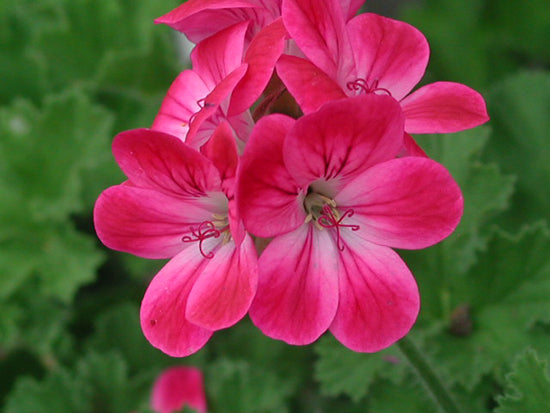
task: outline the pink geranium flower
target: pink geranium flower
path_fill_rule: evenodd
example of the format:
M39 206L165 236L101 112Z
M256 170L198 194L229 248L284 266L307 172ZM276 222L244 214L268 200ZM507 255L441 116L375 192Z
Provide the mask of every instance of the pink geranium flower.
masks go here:
M257 278L256 252L251 238L245 233L236 211L233 190L238 157L230 126L222 122L200 154L175 137L159 132L142 129L127 131L117 135L113 143L113 152L117 162L128 178L125 183L106 189L97 200L94 211L94 219L97 235L107 247L147 258L172 258L150 282L141 306L141 324L145 335L152 344L172 356L186 356L200 349L215 331L233 325L245 315L256 290Z
M252 321L268 336L294 344L309 344L328 329L346 346L356 351L371 352L385 348L404 336L415 322L419 309L418 289L411 272L392 248L418 249L437 243L451 233L459 222L463 208L463 199L458 186L444 167L430 159L422 157L395 158L402 146L404 118L398 102L390 97L368 94L327 103L318 111L295 120L284 115L275 114L262 118L258 123L243 154L238 186L238 201L247 230L260 237L275 237L260 256L258 290L250 310Z
M281 16L281 0L189 0L165 15L158 18L154 22L166 24L185 34L191 42L197 43L232 25L245 21L250 21L246 36L247 44L265 27ZM343 13L350 17L354 15L361 6L365 0L340 0Z
M152 125L152 129L168 133L178 137L197 150L206 142L221 121L228 121L234 130L241 147L246 141L254 123L248 110L262 93L274 70L275 63L283 51L286 32L280 19L263 28L244 53L244 43L248 22L243 22L229 27L198 44L191 53L192 69L183 71L172 84Z
M282 9L283 21L290 35L308 59L292 56L282 56L277 65L277 72L290 92L296 99L305 113L314 112L326 101L368 93L387 94L400 101L405 117L405 145L414 155L423 153L408 134L421 133L450 133L475 127L487 121L488 117L484 100L479 93L464 85L452 82L438 82L426 85L409 94L424 74L429 58L429 45L421 32L406 23L369 13L361 14L346 22L337 0L284 0Z
M151 406L154 411L158 413L171 413L179 411L186 406L196 410L199 413L207 413L207 405L203 381L203 377L201 372L198 368L183 366L177 366L165 370L156 380L153 387L151 399Z

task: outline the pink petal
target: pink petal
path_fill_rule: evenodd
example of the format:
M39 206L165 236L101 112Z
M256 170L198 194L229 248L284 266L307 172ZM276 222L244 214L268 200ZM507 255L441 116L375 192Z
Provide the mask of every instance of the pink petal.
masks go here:
M152 188L176 196L205 196L208 192L219 189L220 185L219 173L209 160L198 152L190 148L175 137L164 133L145 129L127 130L117 135L113 142L113 153L119 165L132 183L137 186Z
M213 213L222 212L224 208L216 207L217 203L223 204L221 199L209 197L190 199L178 198L150 189L139 188L129 185L119 185L107 189L100 196L96 202L94 210L94 223L96 232L100 240L108 247L115 250L128 252L142 257L155 259L172 257L189 245L182 241L182 237L189 232L189 226L212 218Z
M238 115L230 116L226 116L236 135L237 139L238 154L242 154L245 144L248 140L251 133L255 125L254 119L248 110Z
M250 108L263 92L271 77L277 60L282 54L287 34L280 18L279 19L262 29L253 39L245 54L244 62L248 64L248 71L234 90L228 112L228 115L238 114Z
M401 103L405 116L405 128L408 133L450 133L472 128L482 124L489 120L484 99L478 92L462 84L450 82L436 82L423 87L403 99Z
M379 162L395 157L403 145L403 117L398 102L387 96L369 94L327 103L316 112L304 116L297 120L285 141L283 151L285 164L290 174L300 186L305 188L314 181L320 179L337 181L339 185L343 185L369 167Z
M256 1L248 0L188 0L183 4L170 12L156 19L155 23L161 23L166 24L173 28L186 34L190 41L197 43L221 30L240 22L248 20L254 13L252 10L259 8Z
M238 83L247 71L247 65L243 64L233 71L218 84L203 100L203 106L201 110L197 112L190 122L190 128L186 138L186 143L195 148L199 148L203 145L214 130L221 121L221 119L225 118L222 106L229 97ZM208 133L204 133L206 130Z
M334 100L345 98L346 95L340 86L332 79L309 61L298 57L283 55L276 64L277 73L289 91L296 100L303 112L307 114L316 111L325 103Z
M290 233L275 238L266 248L259 259L259 281L257 293L250 310L250 316L255 325L267 336L285 341L290 344L304 345L315 341L328 327L332 321L338 305L337 274L338 269L337 254L333 254L335 247L328 231L319 231L310 224L304 225Z
M142 301L140 314L142 330L150 343L172 357L183 357L194 353L204 346L212 335L212 331L192 324L185 317L185 313L189 294L196 280L204 268L208 261L193 248L187 248L167 263L151 282Z
M348 348L360 352L376 352L389 346L407 334L416 320L420 305L419 292L413 276L401 258L391 249L374 245L353 236L354 232L348 232L350 236L346 238L346 247L340 256L342 269L339 274L339 307L330 330L337 339Z
M160 413L172 413L180 410L186 405L200 413L206 413L207 409L206 396L204 391L203 378L201 371L196 368L184 366L178 366L167 369L157 378L153 387L151 401L151 406L154 411Z
M185 70L177 77L170 87L158 113L152 125L151 129L167 133L184 140L189 130L189 123L194 113L198 112L201 108L199 102L209 94L210 90L201 78L193 70Z
M238 161L237 149L232 129L227 122L223 121L216 129L211 137L206 144L202 146L201 151L206 157L210 159L218 170L222 179L222 183L235 177Z
M232 72L242 64L244 43L244 36L249 23L246 21L229 27L202 41L195 47L191 53L191 58L193 69L203 80L209 89L211 90Z
M293 179L288 173L283 161L283 142L288 131L295 122L292 118L278 114L263 117L257 124L246 147L245 151L241 159L241 165L238 177L237 195L238 207L248 230L259 237L269 237L291 231L303 224L306 216L302 203L303 197Z
M463 210L463 199L460 189L447 170L441 165L431 159L419 157L407 157L392 160L373 166L344 188L335 198L337 205L343 209L354 209L354 223L360 226L357 235L375 244L399 248L414 249L424 248L439 242L453 232L459 221Z
M189 296L186 313L186 317L190 322L211 330L216 330L232 326L246 314L254 297L257 285L257 259L254 244L250 236L246 237L237 249L234 242L229 242L215 251L214 256L208 263L197 280Z
M347 36L342 8L338 0L287 0L283 1L282 14L284 23L291 37L309 60L321 69L330 77L339 83L350 76L354 72L353 67L354 60L350 42Z
M423 75L429 58L429 45L421 32L406 23L394 20L370 13L364 13L349 21L347 27L355 58L357 77L366 81L369 86L377 83L377 88L388 90L395 99L399 100L404 96L419 82Z

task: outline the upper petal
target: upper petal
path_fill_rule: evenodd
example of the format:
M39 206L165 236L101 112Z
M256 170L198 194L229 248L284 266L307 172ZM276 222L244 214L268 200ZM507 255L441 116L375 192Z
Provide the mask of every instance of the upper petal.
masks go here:
M259 260L259 281L257 293L250 310L250 316L255 325L266 335L293 344L304 345L315 341L328 327L332 321L338 305L338 266L334 243L328 231L319 231L310 224L304 225L290 233L275 238L262 253Z
M199 103L207 96L210 91L208 87L198 74L191 70L185 70L176 78L170 87L163 101L160 109L152 124L151 129L167 133L184 140L189 130L189 124L193 115L201 109Z
M228 115L238 114L250 108L263 92L273 73L275 63L282 53L284 46L287 33L282 23L282 19L279 19L262 29L253 39L248 48L244 57L244 62L248 64L248 70L235 89L232 95L230 105L228 111Z
M223 121L216 129L211 137L206 144L201 147L201 152L212 161L214 165L219 171L222 182L222 188L227 180L231 180L235 177L238 163L238 159L237 148L233 132L228 123ZM232 191L233 188L228 188Z
M191 225L211 219L213 213L223 212L221 197L212 196L188 199L178 198L153 190L124 184L109 188L100 195L94 207L94 223L96 232L100 240L109 248L130 253L147 258L171 258L189 245L182 242L182 237L189 232Z
M293 56L283 55L276 64L277 73L288 90L296 100L302 110L305 114L313 112L317 110L325 103L334 100L346 98L346 95L340 86L331 78L316 66L307 60Z
M347 232L345 238L345 247L340 256L341 262L341 269L339 273L339 303L338 310L329 329L337 339L348 348L360 352L376 352L389 346L407 334L416 320L420 306L418 287L410 271L398 255L390 248L373 245L354 236L354 232Z
M201 272L206 264L207 260L193 248L187 248L167 263L153 279L147 289L141 305L140 316L142 330L150 343L172 357L182 357L192 354L200 349L211 337L212 331L192 324L185 318L185 311L190 291Z
M305 211L302 205L303 197L298 186L287 171L283 161L283 142L288 131L295 122L291 117L276 114L263 117L257 124L251 136L241 160L240 171L238 175L237 194L238 208L247 229L252 233L261 237L269 237L291 231L301 225L306 217Z
M401 103L405 116L405 130L409 133L451 133L475 127L488 121L489 119L484 99L478 92L462 84L450 82L436 82L422 87L403 99Z
M136 129L122 132L116 136L113 142L113 153L117 162L132 183L137 186L151 188L177 196L190 196L195 197L204 196L210 191L220 190L220 178L217 170L207 158L186 145L176 137L160 132L144 129Z
M403 117L398 102L387 96L369 94L327 103L316 112L300 117L290 131L284 143L284 162L291 175L299 185L306 188L312 182L318 179L336 180L341 186L372 165L396 156L403 144Z
M400 100L419 82L423 75L429 58L429 46L423 34L413 27L403 22L391 19L370 13L365 13L359 15L348 22L347 27L354 54L357 78L364 79L368 85L376 85L376 87L388 90L395 99Z
M190 55L194 71L201 77L209 88L211 90L233 71L242 64L244 45L244 36L249 23L246 21L231 26L200 42L193 50Z
M446 169L441 165L431 159L420 157L407 157L392 160L373 166L347 185L335 198L337 205L343 209L354 209L353 222L361 227L356 233L359 237L376 244L399 248L413 249L424 248L439 242L450 234L456 227L463 212L463 198L459 187Z
M230 96L238 83L246 73L247 69L247 64L242 64L219 82L214 88L203 100L203 105L200 110L194 115L190 121L189 130L187 134L185 142L189 145L195 148L200 148L206 141L214 131L220 122L226 117L225 115Z
M257 1L249 0L188 0L178 7L166 14L156 19L155 23L161 23L166 24L176 30L183 32L192 42L197 43L206 38L211 36L217 32L235 24L249 19L255 15L250 10L260 8ZM216 25L211 23L216 21Z
M339 0L284 0L282 8L283 21L289 33L301 50L313 63L338 82L348 78L353 72L354 62L352 50L345 28L345 20Z
M236 323L247 313L255 293L257 285L257 274L258 270L256 252L252 239L247 234L238 247L234 242L227 242L214 252L214 256L208 263L195 283L189 297L186 312L186 317L190 322L211 330L216 330L228 327Z

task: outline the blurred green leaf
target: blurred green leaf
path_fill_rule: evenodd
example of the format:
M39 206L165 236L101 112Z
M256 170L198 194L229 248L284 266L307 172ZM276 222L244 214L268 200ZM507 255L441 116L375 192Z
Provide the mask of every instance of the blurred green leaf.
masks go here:
M40 381L30 378L22 378L18 380L6 403L5 413L92 413L96 412L109 413L129 412L148 399L148 388L151 383L143 383L132 379L128 376L127 367L124 360L115 353L98 354L90 353L78 362L73 370L61 367L53 371L44 379Z
M492 89L489 98L494 133L486 152L489 158L498 162L506 172L512 172L518 175L517 190L512 200L512 208L506 217L512 228L520 228L525 222L532 222L548 215L550 208L550 171L550 146L548 142L548 132L550 128L550 72L523 72L509 78Z
M439 411L435 404L429 397L424 388L416 381L414 377L408 376L407 380L397 383L384 380L376 382L371 388L368 404L371 410L366 410L378 413L436 413Z
M447 167L461 188L464 198L464 213L460 223L454 233L441 243L424 251L403 251L402 254L417 278L420 286L423 303L422 317L439 319L449 317L452 309L449 300L451 279L464 274L475 264L479 252L485 249L489 237L491 233L489 224L496 214L506 210L513 191L515 179L511 176L503 175L495 164L488 165L480 163L479 157L488 140L490 129L484 126L454 134L424 135L416 138L430 156Z
M451 307L466 306L463 314L453 313L450 318L449 324L425 341L430 343L430 349L439 366L446 371L448 380L460 383L468 389L475 387L483 374L495 373L499 378L511 361L510 357L530 345L546 355L550 354L550 338L547 332L538 328L536 322L550 322L550 262L547 255L550 250L550 235L544 223L523 230L516 238L499 231L495 233L486 250L480 255L478 263L468 271L467 275L452 278ZM456 329L455 323L471 323L471 328Z
M518 413L522 412L537 413L545 413L550 411L550 379L548 375L548 366L546 361L541 361L535 351L529 350L518 356L514 363L512 372L507 375L506 385L506 391L504 395L498 397L499 407L494 411L497 413Z
M54 91L65 85L79 83L93 88L97 85L98 77L106 76L105 70L110 71L124 62L128 63L128 57L133 55L134 66L123 66L129 79L135 79L136 72L142 74L140 82L150 82L143 70L143 64L148 61L157 63L156 78L162 78L161 72L166 74L167 61L174 62L175 54L159 54L154 50L160 46L156 39L160 33L168 33L153 24L154 18L170 10L176 2L162 3L151 0L136 2L125 0L104 2L93 0L74 0L63 2L63 19L58 25L44 29L37 35L32 48L33 55L47 68L48 83ZM159 50L167 50L167 46L163 45ZM123 84L128 81L119 76Z
M314 346L319 357L315 366L315 377L320 382L322 394L329 396L337 396L343 394L350 396L354 402L357 402L370 392L371 385L378 379L383 378L398 384L402 379L408 367L400 352L394 347L372 354L358 353L352 351L345 347L331 336L327 335Z
M26 208L27 219L39 222L54 220L59 221L65 219L68 214L81 211L83 207L80 197L82 193L81 176L83 171L93 169L101 159L109 153L110 130L112 122L111 115L103 109L91 103L82 92L75 90L68 93L46 99L43 110L39 112L27 102L21 101L0 112L0 129L3 139L0 145L0 190L11 193L12 199L7 207L12 208L18 203L17 211L7 211L3 216L17 216L22 208Z
M219 359L208 366L205 373L205 386L212 411L222 411L226 413L283 413L288 411L286 400L292 389L293 385L292 380L284 380L270 372L250 365L246 362L226 359Z
M151 346L142 333L139 320L139 309L136 304L126 303L106 309L95 321L95 330L87 345L90 350L101 351L115 350L121 354L127 362L131 373L144 372L149 371L152 378L163 368L173 365L174 359L166 355L159 350ZM197 363L200 354L184 359L189 363Z

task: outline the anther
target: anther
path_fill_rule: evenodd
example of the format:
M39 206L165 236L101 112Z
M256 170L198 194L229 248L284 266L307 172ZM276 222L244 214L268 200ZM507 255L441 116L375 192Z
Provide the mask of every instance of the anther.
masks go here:
M365 79L359 78L354 81L348 82L346 85L349 91L354 91L363 92L366 94L381 92L387 94L388 96L392 96L391 92L387 89L378 87L379 81L380 80L376 79L369 85Z
M323 214L317 219L317 223L324 228L335 228L337 235L337 245L339 250L342 251L344 250L344 246L340 234L340 228L342 227L349 228L353 231L357 231L361 228L357 225L349 224L343 224L342 221L347 217L352 217L354 213L353 209L349 209L344 212L340 217L338 212L333 210L328 204L323 207Z
M202 243L205 239L212 238L217 238L221 235L221 231L217 229L215 224L211 221L204 221L199 225L197 229L190 227L191 233L195 238L191 237L193 236L186 235L182 237L182 242L192 242L199 241L199 248L200 252L204 257L209 259L213 258L214 254L212 251L207 254L204 252Z

